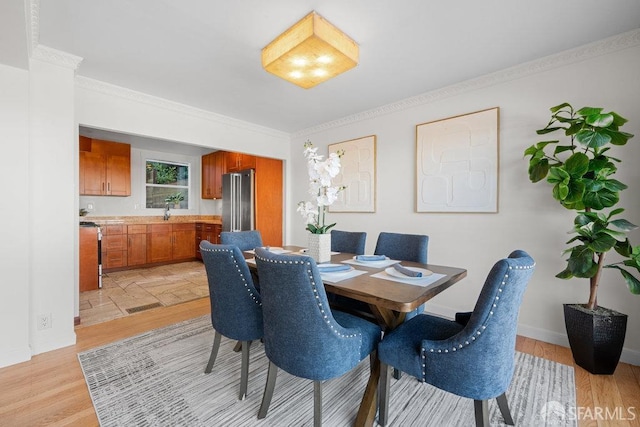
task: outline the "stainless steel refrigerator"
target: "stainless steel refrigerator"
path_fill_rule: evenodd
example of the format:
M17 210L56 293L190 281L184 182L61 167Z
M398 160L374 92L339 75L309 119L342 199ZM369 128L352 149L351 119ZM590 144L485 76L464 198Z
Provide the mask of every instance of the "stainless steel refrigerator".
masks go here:
M243 171L225 174L222 177L222 190L223 196L222 219L222 231L242 231L253 230L255 227L255 190L254 169L243 170Z

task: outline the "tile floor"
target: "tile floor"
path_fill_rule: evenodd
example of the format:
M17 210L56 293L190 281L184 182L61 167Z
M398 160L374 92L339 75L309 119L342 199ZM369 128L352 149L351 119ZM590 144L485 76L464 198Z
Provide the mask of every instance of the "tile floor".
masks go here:
M135 313L149 308L172 305L208 296L208 285L204 265L200 262L194 261L167 265L108 273L103 275L103 286L100 290L80 292L80 327L103 322Z

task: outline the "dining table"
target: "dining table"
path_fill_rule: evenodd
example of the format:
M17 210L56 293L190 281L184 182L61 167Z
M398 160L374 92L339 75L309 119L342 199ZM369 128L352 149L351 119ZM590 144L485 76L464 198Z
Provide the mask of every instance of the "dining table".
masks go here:
M467 270L463 268L388 259L373 261L360 261L355 254L332 252L329 264L352 266L348 271L320 273L327 292L346 297L368 304L372 314L384 333L388 333L403 322L407 314L467 276ZM372 426L377 412L377 391L380 378L380 362L376 356L371 358L370 376L355 421L356 426ZM307 255L305 248L297 246L284 246L270 249L275 252L286 253L294 255ZM424 274L420 277L411 277L398 274L393 264L400 264L405 267ZM245 252L245 257L251 260L252 254ZM255 263L249 262L249 266L255 268Z

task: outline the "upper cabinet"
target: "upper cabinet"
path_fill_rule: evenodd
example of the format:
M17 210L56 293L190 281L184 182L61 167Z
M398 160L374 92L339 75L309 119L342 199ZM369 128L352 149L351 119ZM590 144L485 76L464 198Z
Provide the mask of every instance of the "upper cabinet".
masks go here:
M227 172L226 167L226 158L227 152L219 151L202 156L202 176L201 195L203 199L218 199L222 198L222 175Z
M80 136L79 146L80 150L79 163L79 179L80 195L115 196L131 196L131 188L130 144L98 140Z
M256 157L248 154L232 152L227 152L226 157L226 167L228 172L235 172L248 169L256 169Z

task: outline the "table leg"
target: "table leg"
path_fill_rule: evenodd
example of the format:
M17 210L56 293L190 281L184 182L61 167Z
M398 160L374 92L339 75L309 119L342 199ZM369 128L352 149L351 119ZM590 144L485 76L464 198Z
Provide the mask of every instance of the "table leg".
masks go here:
M374 356L371 361L372 365L369 380L366 387L355 422L355 427L368 427L372 426L377 412L377 406L378 402L377 397L378 388L380 377L380 362L377 356L377 352L375 352Z

